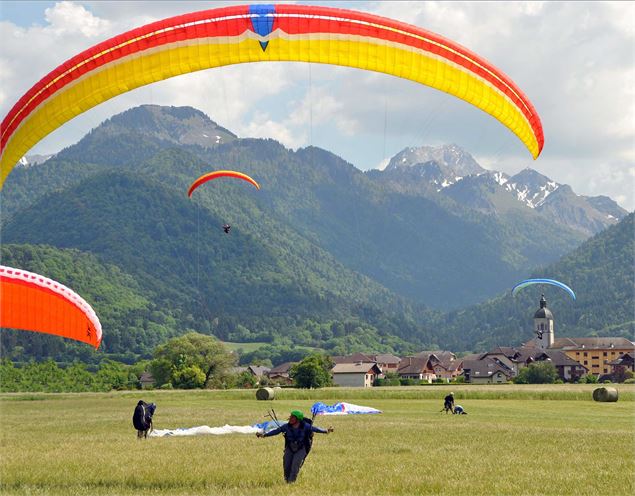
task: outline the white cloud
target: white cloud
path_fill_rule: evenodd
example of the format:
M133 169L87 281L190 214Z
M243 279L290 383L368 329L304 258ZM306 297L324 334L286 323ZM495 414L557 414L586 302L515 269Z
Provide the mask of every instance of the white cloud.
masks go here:
M283 122L277 122L273 120L266 114L256 113L250 121L250 122L243 126L241 135L246 137L267 138L272 138L278 141L287 147L292 148L297 148L307 143L307 135L301 131L294 130Z
M78 32L87 37L94 37L108 31L110 21L96 17L81 5L68 1L63 1L55 4L54 7L45 9L45 18L49 25L47 29L52 30L57 36L67 33L74 33Z

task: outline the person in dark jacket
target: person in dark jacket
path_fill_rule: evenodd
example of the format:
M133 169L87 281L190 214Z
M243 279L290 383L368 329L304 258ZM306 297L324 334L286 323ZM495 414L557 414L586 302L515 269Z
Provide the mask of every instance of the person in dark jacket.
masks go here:
M285 482L290 483L295 482L309 450L313 433L319 433L326 434L333 432L333 428L323 429L312 425L310 421L304 419L303 413L298 410L294 410L290 414L287 424L281 425L277 428L266 433L260 432L256 434L258 438L275 436L282 433L285 438L285 447L283 459L283 467Z
M454 413L454 394L455 393L451 392L444 398L444 410L447 415L448 411L451 413Z
M153 403L147 403L140 399L135 408L132 419L134 428L137 430L137 439L147 438L148 433L152 431L153 427L152 418L157 406Z

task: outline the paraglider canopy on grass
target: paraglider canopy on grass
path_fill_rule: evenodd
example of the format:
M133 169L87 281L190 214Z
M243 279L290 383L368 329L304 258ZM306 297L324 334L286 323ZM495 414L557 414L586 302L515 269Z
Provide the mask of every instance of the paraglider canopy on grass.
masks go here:
M327 405L321 402L317 402L312 406L311 411L313 415L338 415L361 414L375 414L382 413L381 411L371 407L356 405L344 402L340 402L333 405Z

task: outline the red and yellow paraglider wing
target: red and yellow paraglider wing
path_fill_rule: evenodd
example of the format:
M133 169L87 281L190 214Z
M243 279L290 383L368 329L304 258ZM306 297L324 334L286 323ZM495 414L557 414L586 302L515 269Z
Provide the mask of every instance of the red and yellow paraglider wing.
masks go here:
M259 185L254 179L247 175L241 172L224 170L214 171L203 175L193 182L188 191L188 196L191 197L192 193L200 186L205 183L214 179L222 177L228 177L241 179L250 183L258 189L260 189Z
M101 324L92 307L73 291L57 282L37 274L0 265L0 327L26 330L56 335L87 343L98 349L102 338Z
M113 97L138 87L188 72L234 64L265 61L299 61L340 65L381 72L418 82L461 98L493 116L517 135L535 158L540 154L544 141L540 119L532 104L512 80L491 64L458 44L415 26L356 11L324 7L292 5L247 5L214 9L175 17L143 26L103 42L77 55L51 72L29 90L14 106L2 122L0 142L0 187L15 164L34 144L72 118Z

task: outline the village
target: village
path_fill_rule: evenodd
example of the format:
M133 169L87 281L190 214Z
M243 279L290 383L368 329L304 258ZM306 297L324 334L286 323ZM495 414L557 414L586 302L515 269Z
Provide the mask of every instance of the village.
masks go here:
M454 352L445 350L422 351L413 355L401 357L385 353L375 354L358 352L345 356L330 356L334 365L331 372L334 385L344 387L371 387L381 385L408 385L442 383L499 384L512 382L523 369L533 363L550 362L555 367L559 380L563 382L578 382L588 377L594 382L623 382L635 373L635 343L622 337L555 338L555 320L543 294L539 303L540 307L533 316L535 337L518 347L508 346L498 346L486 352L459 357ZM289 386L294 383L289 371L296 362L286 362L272 368L256 365L232 368L234 373L249 372L259 385ZM146 372L141 378L142 387L151 387L153 383L152 375Z

